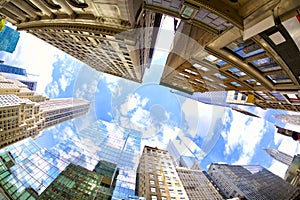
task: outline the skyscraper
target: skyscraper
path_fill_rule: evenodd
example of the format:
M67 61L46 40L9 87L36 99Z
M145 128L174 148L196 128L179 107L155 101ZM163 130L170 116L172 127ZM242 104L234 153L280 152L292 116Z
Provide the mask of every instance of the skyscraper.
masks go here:
M1 159L0 160L1 165L0 180L0 187L5 195L5 199L11 199L15 200L24 199L28 199L35 200L50 184L64 169L68 164L66 161L55 156L45 149L41 148L32 138L27 138L0 150Z
M23 30L28 32L69 54L97 70L103 72L138 82L142 81L144 72L152 57L157 31L154 27L159 28L162 14L143 9L143 0L133 0L116 1L113 3L109 3L105 0L76 1L72 0L62 1L45 1L33 0L21 2L17 1L5 1L1 3L2 8L0 14L4 15L8 21L17 26L17 30Z
M300 190L285 181L281 178L262 167L257 165L251 166L244 166L221 164L211 164L208 171L209 175L220 190L224 194L226 198L243 197L249 200L266 199L282 200L291 199L299 199L300 195Z
M290 166L292 162L293 158L293 157L287 154L275 149L264 148L265 151L272 157L278 161L288 166Z
M39 132L46 128L74 118L87 113L90 105L89 101L81 99L68 98L60 99L53 99L47 100L48 98L36 94L27 88L27 86L18 81L7 79L0 75L0 147L3 147L28 137L33 137L39 134Z
M0 63L0 74L5 77L9 79L17 80L26 85L27 85L30 90L34 91L36 90L37 82L32 80L28 77L25 69L20 68L7 65Z
M88 170L80 166L70 163L59 175L47 188L40 196L39 199L43 200L56 199L62 199L60 198L69 199L85 199L106 200L110 200L113 192L113 187L111 190L110 185L105 185L105 179L110 178L96 172Z
M187 194L189 200L206 200L211 199L218 200L222 200L223 198L219 193L219 192L210 181L207 177L205 172L201 170L190 169L183 167L177 167L176 170Z
M2 31L0 31L0 51L5 51L10 53L14 52L14 51L16 47L20 37L20 33L13 29L5 25Z
M70 162L90 170L93 170L97 172L97 167L106 168L107 174L113 178L110 180L117 180L110 182L110 188L114 187L112 198L113 200L137 198L135 194L136 170L140 153L141 133L133 130L122 128L112 123L99 120L98 121L90 125L76 134L79 136L61 142L51 149L51 152L61 158L66 158ZM110 162L109 166L107 166L107 162Z
M143 152L141 157L137 171L136 194L150 200L155 200L160 199L164 200L171 199L188 199L187 195L181 181L180 180L174 164L174 160L168 153L168 151L148 146L144 146Z

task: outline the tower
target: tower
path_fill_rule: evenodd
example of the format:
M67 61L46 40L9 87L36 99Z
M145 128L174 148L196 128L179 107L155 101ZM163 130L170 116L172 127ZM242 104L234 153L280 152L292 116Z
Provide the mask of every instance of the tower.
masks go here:
M264 150L272 157L278 161L288 166L292 163L293 157L289 155L278 150L274 149L265 148Z
M226 198L243 197L249 200L264 199L279 199L283 200L288 199L299 199L300 195L300 190L290 184L278 176L272 173L266 169L262 167L257 165L249 166L230 165L224 164L216 164L212 163L209 168L208 173L211 178Z
M219 193L219 192L210 181L205 172L201 170L190 169L183 167L177 167L176 170L182 183L185 190L188 196L189 200L208 200L206 199L222 200L223 198Z
M109 186L109 188L114 188L112 196L112 199L126 199L135 198L136 169L138 164L138 159L140 155L141 133L137 131L123 128L111 123L99 120L78 132L75 137L62 141L48 151L56 155L66 158L67 161L79 166L83 167L91 171L93 170L96 172L103 171L99 174L107 175L107 179L103 179L102 183Z
M15 80L8 79L0 75L0 148L4 147L11 144L28 137L34 137L40 133L44 129L85 114L88 112L90 103L86 100L73 98L51 99L50 100L46 97L39 95L28 89L27 85Z
M137 171L136 194L145 198L153 200L158 199L166 200L169 199L186 199L188 198L178 174L174 165L174 160L168 153L168 151L148 146L144 146L144 147Z
M1 1L1 9L0 14L4 15L8 21L17 26L17 30L22 30L32 34L50 44L67 53L97 70L137 82L141 82L146 67L149 67L149 62L152 58L154 45L156 40L157 29L160 25L162 14L143 9L143 0L117 0L112 3L104 0L91 0L77 1L73 0L45 1L34 0L19 2L18 0L10 1Z

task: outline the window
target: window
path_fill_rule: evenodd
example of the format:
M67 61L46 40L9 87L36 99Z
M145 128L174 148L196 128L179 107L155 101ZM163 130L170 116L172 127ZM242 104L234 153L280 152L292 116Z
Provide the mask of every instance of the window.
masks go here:
M156 188L152 187L151 188L151 192L156 192Z
M156 195L152 195L151 198L151 200L157 200L157 196Z
M165 193L165 189L161 188L160 191L160 193Z
M198 69L205 72L209 71L209 69L200 65L196 63L193 65L196 69Z
M154 180L150 180L150 184L153 185L155 184L155 181Z
M226 76L224 76L218 73L215 73L213 76L217 77L223 80L224 79L226 79Z
M193 8L186 6L185 6L181 14L181 17L185 19L190 19L193 14L195 11Z
M279 70L282 68L274 61L275 60L269 57L265 57L267 58L264 58L252 61L251 64L256 67L256 68L262 72L267 72L272 71Z
M203 76L203 80L204 79L208 81L213 82L213 79L209 78L205 76Z
M154 178L154 174L149 174L150 178Z
M250 39L245 41L244 41L241 39L243 38L239 39L234 42L233 42L226 46L226 50L227 49L236 55L240 57L245 59L246 58L257 55L266 51L260 47L260 46Z
M165 185L164 184L164 183L160 181L159 184L161 186Z
M163 200L167 200L167 197L162 196L161 199Z

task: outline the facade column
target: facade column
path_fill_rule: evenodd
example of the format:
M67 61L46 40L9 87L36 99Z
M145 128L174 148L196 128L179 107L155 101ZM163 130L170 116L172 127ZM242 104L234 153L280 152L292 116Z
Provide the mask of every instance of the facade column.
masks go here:
M18 17L23 21L27 20L26 19L26 16L22 12L21 10L15 7L10 3L9 3L5 5L5 8L10 12Z
M34 3L39 9L43 10L41 11L47 15L47 16L51 17L53 14L50 9L47 8L46 5L43 4L42 1L38 0L31 0L33 4Z
M35 10L26 3L23 1L16 0L12 0L11 2L18 7L23 10L26 11L27 14L34 18L37 18L38 15L37 15Z
M58 2L60 6L61 4L61 6L68 15L73 16L74 16L75 13L74 12L71 7L67 4L65 0L56 0L57 4Z

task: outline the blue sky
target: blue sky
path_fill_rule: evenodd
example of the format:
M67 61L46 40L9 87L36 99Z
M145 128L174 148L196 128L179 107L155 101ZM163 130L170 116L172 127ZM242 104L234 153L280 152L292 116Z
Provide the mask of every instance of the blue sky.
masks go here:
M156 146L160 148L166 148L167 143L179 136L183 139L198 157L202 159L201 165L205 170L211 162L223 162L231 164L259 164L269 169L273 172L283 177L287 167L280 163L275 161L261 149L265 147L278 149L291 155L300 153L299 144L291 139L275 133L274 120L273 111L256 108L248 108L263 118L255 118L247 116L227 108L203 104L172 93L169 89L159 85L159 81L171 42L170 37L173 33L166 27L158 41L151 66L146 70L142 84L137 83L120 78L98 72L59 50L28 34L22 32L18 46L13 54L0 52L0 59L9 64L19 67L26 68L29 74L34 74L32 78L38 80L37 92L45 94L51 98L68 97L76 97L91 100L91 107L89 112L86 116L56 126L43 131L36 141L44 147L49 148L61 141L73 137L76 131L80 130L99 119L114 123L125 128L129 128L141 131L143 135L142 145ZM296 130L300 128L287 124L280 124ZM190 152L184 151L187 156Z

